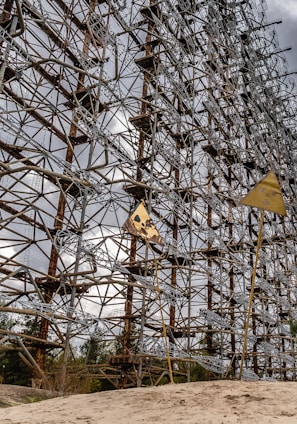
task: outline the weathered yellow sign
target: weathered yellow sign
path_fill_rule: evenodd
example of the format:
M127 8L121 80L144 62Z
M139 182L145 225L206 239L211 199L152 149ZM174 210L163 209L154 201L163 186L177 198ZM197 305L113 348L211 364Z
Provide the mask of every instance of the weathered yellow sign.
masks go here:
M273 172L269 172L262 180L255 185L255 186L239 203L253 207L254 207L273 212L280 215L287 216L286 210L278 180Z
M123 226L124 230L133 235L137 236L150 242L162 245L164 244L163 240L155 226L152 220L145 207L143 202L141 202L132 214L126 221Z

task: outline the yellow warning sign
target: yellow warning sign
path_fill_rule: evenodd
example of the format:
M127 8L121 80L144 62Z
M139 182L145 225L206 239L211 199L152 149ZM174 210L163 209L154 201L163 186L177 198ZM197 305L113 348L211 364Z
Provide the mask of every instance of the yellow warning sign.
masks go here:
M123 229L129 233L154 243L162 245L164 244L163 240L158 231L153 223L151 218L146 209L143 202L141 202L130 217L126 221L123 226Z
M287 216L286 210L278 180L273 172L269 172L260 182L255 185L255 187L239 202L242 204L258 208L273 212L280 215Z

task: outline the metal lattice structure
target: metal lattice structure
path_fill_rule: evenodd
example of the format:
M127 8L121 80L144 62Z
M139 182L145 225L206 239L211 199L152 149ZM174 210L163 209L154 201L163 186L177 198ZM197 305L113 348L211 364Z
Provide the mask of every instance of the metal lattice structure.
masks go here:
M1 312L37 316L40 320L39 336L29 336L17 331L0 330L2 348L13 341L27 355L40 375L47 350L60 349L69 357L71 343L79 338L98 337L108 340L122 340L122 353L111 358L110 364L132 379L136 369L139 382L154 358L163 361L169 353L172 361L193 361L222 376L237 374L241 358L247 307L259 227L259 210L238 205L240 199L271 169L281 184L288 215L287 219L266 211L244 369L245 378L296 379L296 345L290 326L296 319L296 147L296 95L273 24L266 21L264 0L137 1L7 0L1 2L0 17L0 109L1 180L0 185ZM150 243L123 230L124 223L142 200L164 243ZM30 358L30 346L36 347L36 358Z

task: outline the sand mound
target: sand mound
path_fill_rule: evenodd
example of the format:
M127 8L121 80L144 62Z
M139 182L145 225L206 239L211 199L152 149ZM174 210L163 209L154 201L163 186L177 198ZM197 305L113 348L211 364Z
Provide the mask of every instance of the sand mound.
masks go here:
M103 392L92 394L65 396L34 403L6 408L0 410L0 423L5 424L71 424L75 423L86 424L138 424L142 423L191 424L216 424L235 423L240 424L251 423L255 424L262 423L297 424L296 383L286 382L264 382L215 381L213 382L201 382L181 384L170 384L164 386ZM14 400L24 395L13 395Z

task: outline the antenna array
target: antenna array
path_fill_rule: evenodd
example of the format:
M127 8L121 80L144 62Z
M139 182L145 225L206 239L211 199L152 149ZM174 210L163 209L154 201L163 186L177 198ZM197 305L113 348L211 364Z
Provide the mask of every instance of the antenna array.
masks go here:
M282 187L288 219L266 211L243 374L246 379L296 379L296 348L292 325L296 320L296 127L296 95L276 33L275 25L266 21L265 0L148 1L16 0L4 2L0 10L0 109L0 203L1 311L18 316L29 314L39 318L39 334L32 338L17 330L1 330L2 350L9 342L25 348L35 347L36 355L30 358L38 376L42 375L46 353L52 349L61 349L69 359L71 344L90 337L98 337L111 342L121 340L121 354L111 357L109 365L120 371L126 384L140 384L147 369L158 362L159 376L166 368L166 339L175 371L180 361L196 362L220 376L237 375L242 354L244 331L259 225L259 210L238 205L240 199L270 170L275 173ZM152 243L123 230L123 224L142 200L164 244Z

